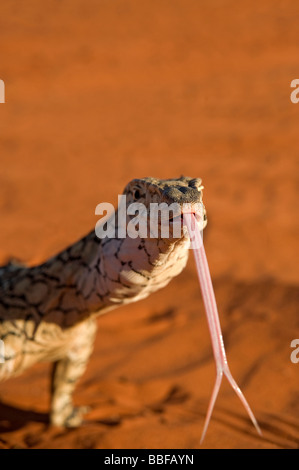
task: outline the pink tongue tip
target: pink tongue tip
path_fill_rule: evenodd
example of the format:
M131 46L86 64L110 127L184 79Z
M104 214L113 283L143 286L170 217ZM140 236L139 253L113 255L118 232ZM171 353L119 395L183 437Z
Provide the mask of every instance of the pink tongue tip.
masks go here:
M253 424L260 435L262 434L256 419L248 403L233 377L228 366L223 340L217 306L208 265L201 234L198 223L194 214L189 212L183 214L184 222L186 224L190 239L190 243L194 253L195 261L206 313L216 365L216 379L209 405L207 413L200 443L202 443L206 434L213 410L224 374L243 404Z

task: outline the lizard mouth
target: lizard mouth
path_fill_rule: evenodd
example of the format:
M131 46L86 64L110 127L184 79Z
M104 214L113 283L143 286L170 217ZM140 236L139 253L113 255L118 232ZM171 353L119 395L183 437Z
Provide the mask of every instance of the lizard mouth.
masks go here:
M192 214L194 215L197 222L200 222L203 218L204 226L206 225L207 218L206 214L203 214L203 217L199 214L194 211L190 211L192 210L188 211L182 211L180 214L169 217L169 222L172 224L181 221L181 223L184 223L184 214Z
M206 227L207 223L207 218L206 213L202 213L200 214L196 212L197 211L191 209L191 210L187 209L189 210L182 210L180 214L169 217L168 221L170 229L174 231L176 226L178 230L181 230L182 236L186 236L187 225L185 216L192 216L194 217L194 221L198 226L199 230L203 230Z

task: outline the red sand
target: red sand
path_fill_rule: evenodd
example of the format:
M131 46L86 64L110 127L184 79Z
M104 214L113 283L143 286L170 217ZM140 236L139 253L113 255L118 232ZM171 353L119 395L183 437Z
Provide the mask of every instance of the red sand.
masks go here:
M0 104L0 213L1 219L0 262L12 255L34 265L90 231L96 223L95 206L104 200L114 203L128 180L140 176L176 177L182 174L202 177L205 188L204 198L209 220L204 240L213 279L230 367L260 423L264 436L262 440L256 433L236 395L224 382L203 447L216 448L295 448L299 446L299 365L290 361L290 340L299 338L297 245L298 235L298 173L296 158L298 151L299 106L290 102L290 82L298 76L299 39L298 26L299 4L293 1L262 1L226 2L154 0L135 1L31 0L2 0L0 22L1 65L0 76L6 83L6 104ZM49 366L41 363L18 378L0 384L0 448L197 448L216 371L193 260L191 256L187 269L165 289L136 304L121 308L98 320L99 328L95 351L75 394L75 402L93 407L84 426L76 430L48 429Z

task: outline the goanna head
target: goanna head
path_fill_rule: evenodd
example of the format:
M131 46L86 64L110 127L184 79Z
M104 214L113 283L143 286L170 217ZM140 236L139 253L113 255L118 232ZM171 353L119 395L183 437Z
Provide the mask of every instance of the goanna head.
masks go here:
M128 183L124 190L124 194L126 198L127 209L130 206L136 207L143 205L148 214L152 211L154 206L156 205L172 208L168 216L170 223L174 220L182 217L183 212L194 212L201 220L203 229L207 224L207 217L205 208L203 202L203 187L201 179L182 176L180 178L166 179L160 179L151 177L139 178L133 180ZM134 218L134 209L129 217Z

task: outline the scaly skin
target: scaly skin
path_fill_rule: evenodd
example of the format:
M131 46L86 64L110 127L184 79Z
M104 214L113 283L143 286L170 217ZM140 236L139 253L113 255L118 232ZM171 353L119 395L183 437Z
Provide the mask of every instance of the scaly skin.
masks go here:
M0 381L19 374L35 363L41 361L54 361L52 380L51 408L50 419L52 424L72 427L80 425L85 409L74 408L72 401L72 394L78 380L84 372L93 347L96 330L95 317L121 305L142 299L164 286L186 266L189 240L183 234L180 239L168 238L151 238L113 238L99 239L93 230L86 236L43 264L30 268L10 263L0 269L0 336L5 346L5 354L4 363L0 363ZM127 204L134 202L142 202L148 209L151 202L177 203L181 205L185 203L194 204L202 201L202 188L200 179L182 177L178 179L162 180L151 178L135 179L126 186L124 193L127 197ZM127 215L127 224L132 217Z

